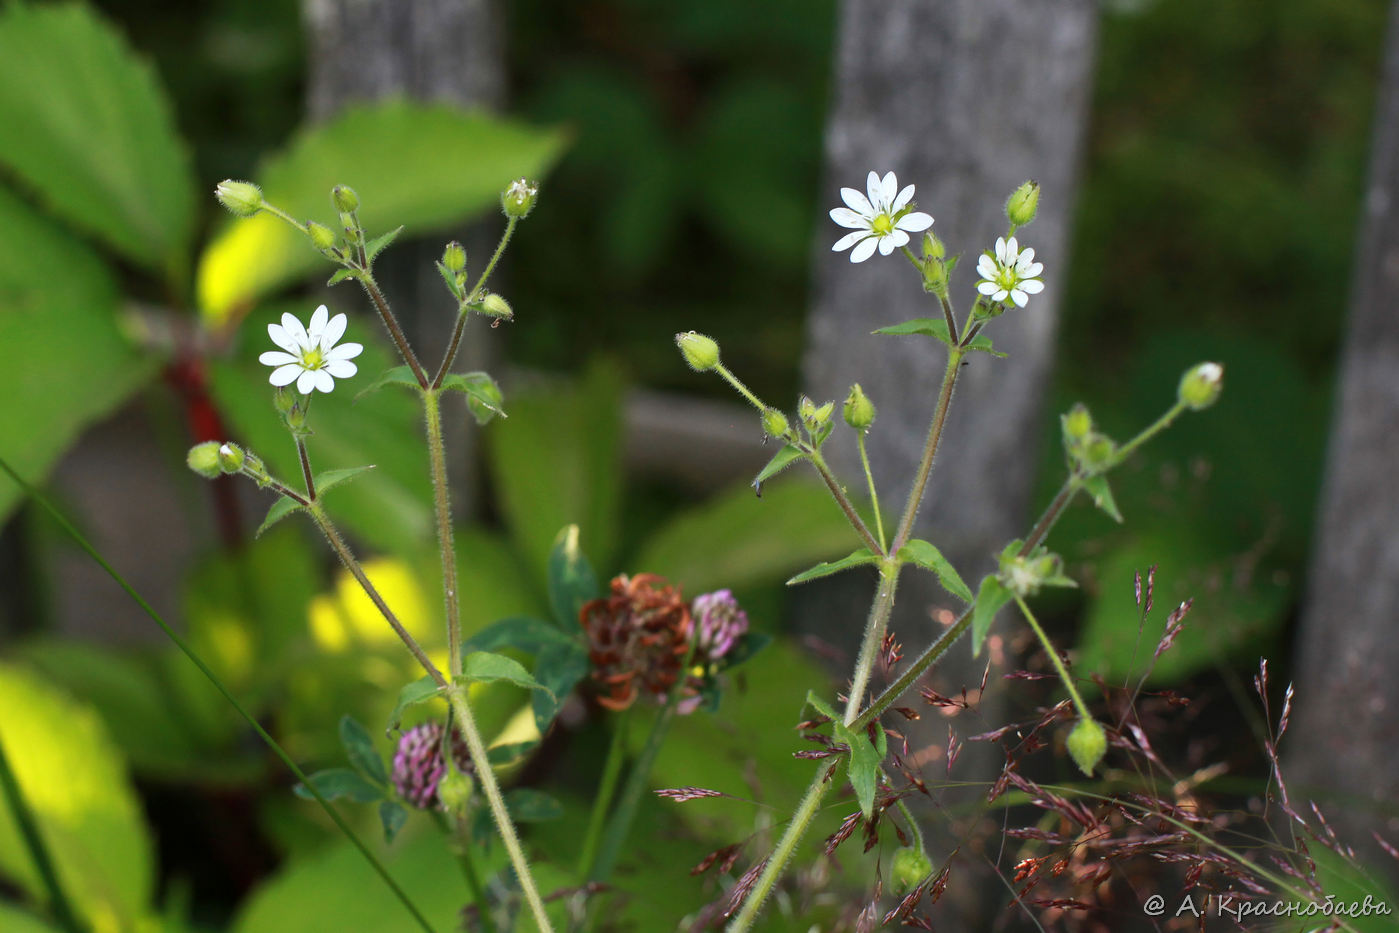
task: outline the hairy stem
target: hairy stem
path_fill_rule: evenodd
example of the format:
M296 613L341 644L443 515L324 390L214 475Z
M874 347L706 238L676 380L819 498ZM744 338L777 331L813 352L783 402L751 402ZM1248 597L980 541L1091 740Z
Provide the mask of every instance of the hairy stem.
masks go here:
M1021 596L1015 593L1014 598L1017 605L1049 656L1069 693L1080 716L1085 719L1092 719L1091 714L1075 685L1057 650Z
M317 496L314 478L305 442L303 436L297 435L295 439L306 491L307 498L311 501L315 501Z
M440 409L440 397L436 391L430 389L422 391L431 468L436 526L443 578L444 599L449 651L449 670L454 676L462 673L461 639L457 569L450 508L450 501Z
M580 881L587 881L593 870L608 810L613 799L625 756L626 734L629 717L625 711L616 717L602 776L594 803L581 852L577 873Z
M427 388L430 384L427 374L410 345L396 317L391 310L386 298L369 268L365 265L355 277L359 280L363 288L374 304L400 355L408 366L420 387Z
M864 472L867 480L881 553L885 551L887 541L885 534L876 486L872 473L868 456L866 442L866 431L860 429L857 433L857 444Z
M764 403L721 363L715 363L714 370L761 413L766 413L767 407Z
M878 588L872 604L860 650L852 677L843 719L847 727L855 720L862 708L870 677L882 643L894 602L900 567L896 561L887 560L881 563Z
M918 511L923 500L926 487L945 424L961 362L966 351L956 348L951 350L934 414L930 425L929 432L908 499L891 547L892 553L897 553L910 538Z
M884 549L881 542L875 539L861 518L843 489L818 450L812 449L808 457L853 528L871 552L877 555L884 555Z
M460 309L447 350L435 376L430 384L433 389L440 388L454 361L459 350L467 318L471 315L464 309ZM464 293L468 302L477 300L476 296L482 289L504 252L514 232L519 218L510 217L496 249L475 284Z

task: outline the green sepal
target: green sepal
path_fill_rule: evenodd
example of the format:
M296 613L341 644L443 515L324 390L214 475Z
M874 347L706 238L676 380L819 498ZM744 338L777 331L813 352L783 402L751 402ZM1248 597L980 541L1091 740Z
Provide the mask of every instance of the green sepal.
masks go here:
M971 603L974 597L969 588L951 564L936 547L929 542L919 539L911 539L899 550L898 557L934 573L943 587L950 593L967 603Z
M503 394L499 386L491 376L484 372L472 372L464 374L448 374L439 388L443 391L460 391L466 394L468 408L479 425L484 425L496 416L507 417L502 407L503 401Z
M380 253L395 241L405 228L401 225L397 228L379 236L368 242L365 247L368 264L372 264Z
M1095 506L1099 508L1120 525L1124 519L1116 503L1110 488L1106 475L1098 474L1083 478L1083 489L1091 496Z
M879 562L879 557L866 548L861 548L844 558L830 562L823 562L786 580L786 585L790 586L832 575L853 567L875 563Z
M981 582L973 610L972 627L972 644L974 657L979 656L985 639L988 634L997 612L1012 600L1012 593L993 575L988 575Z

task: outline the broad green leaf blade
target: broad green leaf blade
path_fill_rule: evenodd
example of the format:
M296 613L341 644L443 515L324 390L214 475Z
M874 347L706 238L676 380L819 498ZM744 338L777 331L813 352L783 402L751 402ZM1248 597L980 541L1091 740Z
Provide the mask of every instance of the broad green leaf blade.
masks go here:
M591 667L587 652L576 641L561 645L549 645L541 650L536 660L534 677L545 689L533 693L532 706L537 728L542 736L549 728L567 696L588 673Z
M0 662L0 742L51 855L61 884L87 928L134 929L149 905L153 890L153 847L145 828L141 805L121 759L96 713L25 668ZM47 896L8 806L0 805L0 873L40 903Z
M85 427L123 403L154 369L153 360L142 360L120 332L117 321L118 299L116 286L103 263L88 246L60 230L0 186L0 347L4 347L5 361L0 376L0 453L23 478L40 484L51 467ZM7 517L20 495L17 487L5 479L0 480L0 523ZM0 137L26 136L10 124ZM10 4L5 17L22 9ZM0 95L15 90L0 88Z
M780 449L756 476L750 485L761 493L761 486L765 482L805 456L800 449L792 445L787 445Z
M788 579L785 584L789 586L828 576L850 568L878 562L879 558L866 548L861 548L848 556L837 561L821 563Z
M437 684L430 676L424 675L423 677L406 685L401 689L394 707L390 715L386 731L390 733L398 728L404 711L412 706L427 702L441 695L444 689Z
M922 335L932 337L950 346L953 345L945 318L920 318L906 321L899 324L882 327L872 332L877 335Z
M1119 524L1123 523L1124 519L1115 501L1106 475L1101 474L1088 477L1084 481L1084 489L1090 496L1097 507Z
M942 586L952 594L967 603L973 602L973 594L955 569L936 547L929 542L919 539L912 539L899 550L899 557L936 574Z
M512 764L520 760L539 745L538 740L520 743L506 744L493 746L488 749L488 760L494 766L500 767Z
M464 653L475 651L496 651L502 648L512 648L536 655L548 647L569 647L577 644L577 632L566 634L553 624L542 620L526 617L511 617L491 624L463 642L462 649Z
M864 731L854 732L837 720L833 729L836 739L847 744L849 748L848 775L862 812L866 819L872 816L874 799L877 788L879 772L882 756L869 740Z
M464 374L450 374L444 379L441 390L461 391L466 395L468 408L479 425L484 425L497 415L503 418L507 416L503 409L503 394L499 386L491 376L484 372L472 372Z
M421 389L410 368L406 364L393 367L383 372L371 383L357 392L355 396L356 401L386 386L392 385L408 388L417 391Z
M373 236L400 222L410 237L446 228L497 205L500 192L513 178L542 176L562 151L563 133L529 127L481 113L402 100L355 107L336 119L303 131L285 152L272 159L256 174L267 199L300 220L328 218L328 193L335 184L349 184L360 197L360 221ZM222 324L235 312L327 263L300 233L267 214L230 221L202 255L197 274L198 304L209 321Z
M380 253L395 241L405 228L402 225L386 233L371 239L364 245L370 264L374 261Z
M376 467L372 464L349 468L326 471L317 475L315 479L318 496L358 477L374 469Z
M505 794L505 801L509 812L516 822L542 822L558 819L564 815L563 805L556 799L550 795L537 790L526 788L515 788Z
M362 725L349 715L345 715L341 720L339 726L339 733L342 745L352 766L368 780L382 786L387 785L389 778L382 759L374 747L372 739Z
M334 768L320 771L307 776L309 781L322 796L329 800L335 800L343 797L358 803L366 803L381 800L384 796L383 787L377 787L358 772L345 768ZM308 788L300 783L293 788L295 794L303 799L310 800L314 799Z
M378 812L386 843L391 844L408 819L408 813L405 807L394 801L384 800L379 803Z
M984 352L998 358L1007 358L1009 354L995 350L990 339L983 333L976 336L967 346L967 350Z
M331 275L327 282L327 286L333 286L351 278L354 274L349 269L341 268Z
M806 705L809 705L822 715L835 722L839 722L841 718L835 711L831 705L813 691L808 691L806 698Z
M256 531L254 536L259 537L279 522L295 512L304 508L301 504L284 495L278 498L269 509L263 521Z
M981 582L973 611L972 630L972 644L974 656L978 656L997 612L1011 600L1012 594L992 575L988 575Z
M463 673L460 678L467 682L481 682L485 683L503 681L528 689L548 691L518 661L503 655L478 650L466 656L463 660Z
M548 586L551 609L558 625L567 632L576 633L579 623L579 613L583 604L599 596L598 583L593 568L582 551L579 542L579 529L577 525L569 525L560 531L550 554L548 572Z
M0 16L0 127L0 163L53 212L135 262L178 283L184 275L194 214L194 180L187 152L175 130L172 109L149 64L139 58L118 33L89 7L81 4L6 4Z

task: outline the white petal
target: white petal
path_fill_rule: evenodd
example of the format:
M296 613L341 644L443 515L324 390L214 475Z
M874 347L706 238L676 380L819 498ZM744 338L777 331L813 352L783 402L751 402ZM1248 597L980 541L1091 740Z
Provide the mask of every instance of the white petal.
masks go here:
M878 239L878 249L881 255L886 256L890 255L897 247L892 234Z
M978 261L977 270L980 275L987 279L995 279L999 272L996 262L988 254L982 253Z
M1019 252L1019 246L1016 238L1013 236L1006 241L1006 264L1010 265L1016 262Z
M1030 278L1035 277L1041 274L1043 270L1043 263L1032 263L1023 268L1017 267L1017 271L1022 278Z
M1006 289L999 289L990 297L997 302L1003 302L1007 297L1009 293Z
M314 391L317 379L317 371L311 370L304 370L297 379L296 385L297 391L304 395L307 395Z
M1027 248L1021 251L1017 259L1017 264L1025 265L1033 262L1035 253L1034 248Z
M1026 306L1027 298L1026 293L1018 288L1011 291L1010 294L1011 299L1017 306L1022 308Z
M898 193L897 180L894 172L890 171L884 177L881 184L881 199L886 208L891 205Z
M873 254L879 241L877 237L867 237L854 247L850 255L850 262L855 263L862 262Z
M293 341L298 348L306 347L310 343L307 332L299 320L289 313L283 313L281 320L282 326L289 340Z
M312 337L313 341L324 332L327 324L328 316L328 309L326 305L322 304L316 308L310 320L308 328L308 335Z
M830 219L842 227L868 230L870 223L868 217L848 208L834 208L829 213Z
M904 230L895 229L883 239L891 244L889 250L890 252L895 248L906 246L909 242L910 238ZM888 251L883 253L888 256Z
M278 351L268 351L261 354L258 359L261 364L277 367L289 364L296 363L298 358L291 354Z
M328 360L324 366L324 371L338 379L347 379L353 377L357 372L357 365L347 360Z
M332 392L334 388L334 379L326 369L322 369L315 372L315 388L322 392L327 393Z
M871 235L868 230L859 230L850 233L844 236L833 245L832 251L842 251L849 248L861 240Z
M876 213L881 209L881 200L882 184L878 174L874 171L870 171L867 177L867 196Z
M1020 282L1018 285L1019 290L1031 294L1037 294L1043 291L1045 285L1037 279L1029 279Z
M267 326L269 338L278 346L292 354L299 353L301 349L292 338L280 324L272 323Z
M363 345L352 342L348 342L337 346L331 349L324 354L325 360L348 360L358 356L363 350Z
M871 217L876 213L866 196L855 189L846 187L841 189L841 196L846 205L855 212L866 217Z
M995 255L997 260L1002 264L1006 263L1007 244L1005 238L999 236L995 245Z
M989 281L982 281L977 284L977 289L981 294L989 296L998 290L998 286L993 282Z
M914 212L901 217L895 226L899 229L914 232L919 232L928 229L934 222L931 215L921 212Z
M302 367L297 364L288 364L273 370L269 377L269 382L274 386L286 386L295 380L303 371Z
M904 208L909 202L914 194L915 186L911 184L901 190L891 206L891 211L896 213Z
M320 333L319 343L323 351L327 351L334 346L339 339L343 336L347 325L347 316L343 313L338 313L325 324Z

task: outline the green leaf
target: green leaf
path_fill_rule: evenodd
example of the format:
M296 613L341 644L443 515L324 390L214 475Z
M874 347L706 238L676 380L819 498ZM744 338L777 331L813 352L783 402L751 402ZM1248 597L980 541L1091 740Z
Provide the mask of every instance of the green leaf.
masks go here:
M368 260L371 265L380 253L395 241L405 228L402 225L388 232L370 240L364 245Z
M488 749L487 754L488 760L493 766L500 767L515 763L540 745L538 741L525 742L493 746Z
M504 795L507 808L510 814L516 822L544 822L558 819L563 816L564 810L563 805L556 799L550 795L537 790L526 788L515 788Z
M557 714L567 696L592 668L587 652L576 641L560 645L550 645L541 650L536 661L534 676L544 689L533 694L532 706L537 727L541 734L545 733Z
M878 557L866 548L861 548L848 556L837 561L821 563L788 579L785 584L790 586L831 575L853 567L876 563L880 561Z
M444 688L440 686L427 674L423 677L406 685L401 689L386 728L386 733L390 733L398 728L404 711L412 706L430 701L443 693Z
M1092 498L1095 505L1118 523L1123 523L1124 519L1115 501L1106 475L1098 474L1084 479L1083 484L1085 490Z
M503 418L507 416L503 409L503 394L499 386L491 376L484 372L472 372L464 374L449 374L443 381L441 390L462 391L467 397L467 405L478 425L484 425L498 415Z
M978 656L997 612L1013 598L1011 592L1002 585L994 575L988 575L981 582L973 611L972 630L972 644L974 656Z
M765 633L750 631L744 635L728 653L723 656L723 670L729 671L747 662L757 655L774 641L773 636Z
M579 613L583 604L599 596L598 583L594 572L579 544L579 529L577 525L570 525L559 531L550 554L548 586L550 603L554 618L565 631L575 632L579 624Z
M854 790L862 812L867 820L873 815L873 804L878 782L879 770L883 757L870 741L864 731L854 732L837 720L834 726L835 738L849 746L848 777Z
M494 682L503 681L533 690L549 691L541 684L517 661L503 655L482 651L476 651L464 657L461 679L467 682Z
M920 318L878 329L872 333L879 335L922 335L931 337L951 347L956 346L950 337L947 323L944 318ZM979 334L964 348L967 350L985 352L1000 358L1005 358L1007 354L995 351L989 338L984 334Z
M135 929L153 894L153 846L145 827L141 804L120 756L95 710L75 701L30 670L0 662L0 737L6 757L52 856L59 879L87 929L96 928L95 917L117 929ZM8 806L0 805L0 874L35 901L43 903L48 897Z
M405 364L393 367L383 372L369 385L359 391L355 397L356 401L386 386L392 385L408 388L418 392L421 387L409 366Z
M316 475L315 480L318 497L326 492L354 479L374 469L373 464L349 468L325 471Z
M59 229L0 186L0 343L6 359L0 375L0 453L23 478L40 485L51 467L85 427L124 403L154 369L153 360L142 360L122 334L117 321L118 299L115 281L92 249ZM0 523L6 518L17 501L18 487L0 478ZM9 130L0 133L6 139L28 136L28 131ZM7 5L0 19L28 8ZM15 92L15 87L0 88L0 94Z
M464 641L462 647L463 652L482 651L495 651L501 648L513 648L536 655L548 647L571 647L576 645L577 638L564 633L555 624L528 617L510 617L491 624Z
M327 286L333 286L354 277L355 273L346 268L340 268L327 280Z
M307 776L310 784L325 798L332 801L343 797L358 803L368 803L383 799L385 793L384 789L371 783L359 773L347 768L333 768L316 772ZM315 799L306 785L298 784L293 789L295 794L305 800Z
M834 710L830 704L813 691L808 691L806 698L806 704L817 710L817 712L835 722L839 723L841 718Z
M193 228L194 180L187 152L175 129L172 109L149 63L140 59L113 28L86 4L6 4L0 18L0 124L10 129L0 135L0 162L54 213L145 268L177 279L182 273Z
M966 346L966 350L984 352L998 358L1007 358L1008 354L994 350L991 340L983 333L978 335Z
M386 843L392 843L398 833L406 823L408 816L407 809L395 801L384 800L379 803L378 812Z
M300 220L319 218L328 212L327 193L336 183L352 186L360 198L359 218L367 229L383 229L402 222L410 236L446 229L497 205L500 192L514 177L541 177L561 152L564 136L560 132L529 127L478 112L464 112L450 106L399 100L353 107L337 118L303 131L285 152L272 159L256 174L268 200ZM197 277L198 304L208 319L219 324L239 309L321 267L325 261L299 231L265 213L248 219L234 219L219 233L200 259Z
M973 594L955 569L936 547L929 542L919 539L912 539L901 548L898 554L900 558L935 573L943 587L950 593L967 603L973 602Z
M346 469L325 471L315 477L318 498L328 491L374 468L373 464ZM273 503L254 536L258 537L283 519L305 507L295 500L282 495Z
M269 509L263 521L254 534L255 538L261 537L268 530L282 520L294 513L305 508L299 502L283 495L278 498Z
M805 456L801 449L793 445L788 444L778 451L756 476L750 485L761 494L761 486L765 482Z
M371 738L363 726L349 715L344 715L341 720L339 726L340 739L351 765L368 780L382 786L387 786L389 778L382 759L375 749Z

